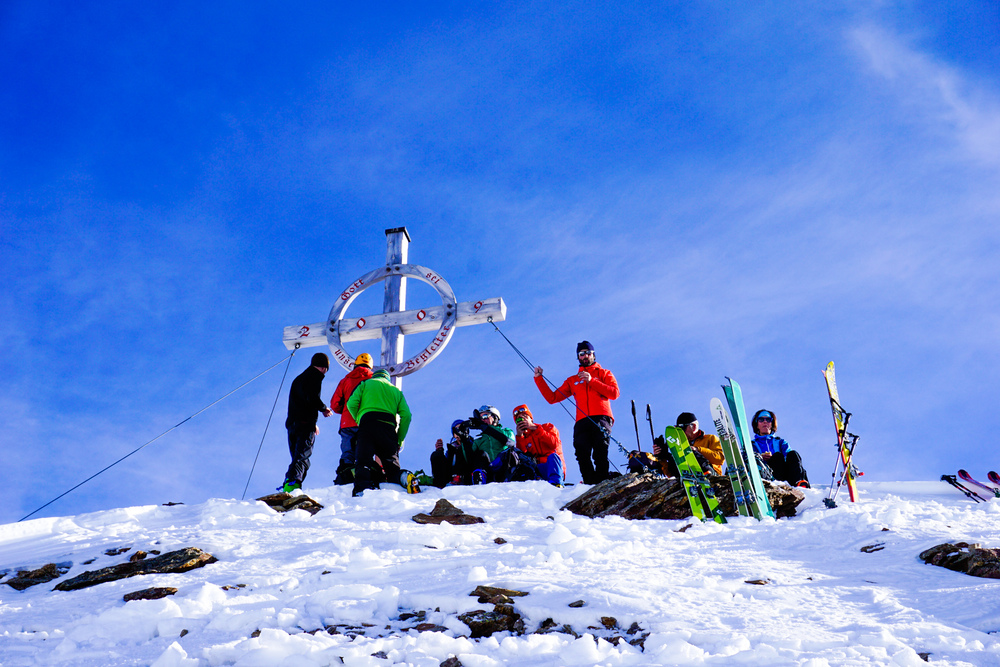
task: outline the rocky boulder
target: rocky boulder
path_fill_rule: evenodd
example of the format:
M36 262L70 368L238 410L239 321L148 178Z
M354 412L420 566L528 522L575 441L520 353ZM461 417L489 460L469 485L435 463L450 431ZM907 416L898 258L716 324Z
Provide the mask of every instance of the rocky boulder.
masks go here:
M162 573L182 573L217 561L215 557L197 548L189 547L149 559L140 559L92 571L85 572L77 576L57 584L53 590L66 591L76 590L108 582L145 574Z
M946 543L935 546L919 554L919 558L928 564L936 565L944 568L978 577L1000 579L1000 549L992 548L980 548L978 544L971 544L964 542L959 542L954 544Z
M561 508L577 514L591 517L618 516L629 519L684 519L692 516L691 508L679 479L660 476L653 473L628 473L619 477L611 478L595 486ZM766 491L777 519L796 515L796 508L806 497L802 490L764 481ZM725 516L736 516L734 496L728 476L708 476Z

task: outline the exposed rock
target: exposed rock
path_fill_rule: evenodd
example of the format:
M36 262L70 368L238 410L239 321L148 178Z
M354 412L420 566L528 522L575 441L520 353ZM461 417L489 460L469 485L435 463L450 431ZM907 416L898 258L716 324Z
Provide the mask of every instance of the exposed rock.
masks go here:
M586 602L583 600L578 600L567 604L571 608L581 608L585 606L586 606Z
M478 596L478 603L509 604L513 602L512 598L527 596L528 592L523 592L510 589L486 586L478 586L469 596Z
M151 600L160 599L177 593L178 589L171 587L152 587L124 595L123 598L125 602L137 600Z
M980 548L978 544L970 544L963 542L952 544L947 543L938 545L922 552L918 557L926 563L935 565L974 576L986 578L1000 579L1000 549Z
M14 577L1 582L19 591L22 591L32 586L47 582L57 578L68 572L70 568L70 564L61 564L49 563L35 570L30 571L24 570L18 571Z
M444 632L449 631L447 627L436 624L434 623L426 622L424 623L420 623L414 627L419 632Z
M124 563L94 571L86 572L56 585L53 590L67 591L80 589L108 582L139 575L157 573L182 573L215 562L215 557L194 547L189 547L149 559Z
M105 551L104 554L109 556L113 556L120 555L129 551L132 547L119 547L117 548L110 548Z
M510 631L515 631L515 623L521 619L520 615L516 613L511 605L497 604L493 611L477 610L462 614L457 617L470 628L472 639L490 636L497 632Z
M148 553L140 550L135 553L129 558L129 562L135 562L140 560L144 560L147 557Z
M280 513L286 512L296 509L300 509L309 512L312 516L319 512L324 506L304 493L303 494L293 495L289 493L281 492L268 495L255 499L263 502L276 511Z
M455 656L453 656L440 663L440 667L463 667L463 663Z
M653 473L630 473L603 481L561 508L577 514L590 517L619 516L629 519L684 519L692 516L690 505L678 479L661 477ZM783 485L764 482L768 497L777 518L795 516L797 505L806 498L801 490ZM727 516L736 516L733 491L727 476L708 476L723 512Z
M860 551L864 553L872 553L883 550L885 547L885 542L876 542L876 543L869 545L864 546L860 548Z
M421 524L438 524L445 522L456 525L466 525L480 523L485 523L483 518L467 514L445 499L439 499L430 514L421 513L413 516L412 520Z
M609 629L614 629L618 628L618 620L614 617L601 617L600 621L604 628Z
M745 583L753 585L766 585L773 582L769 579L765 578L766 579L757 579L745 580Z

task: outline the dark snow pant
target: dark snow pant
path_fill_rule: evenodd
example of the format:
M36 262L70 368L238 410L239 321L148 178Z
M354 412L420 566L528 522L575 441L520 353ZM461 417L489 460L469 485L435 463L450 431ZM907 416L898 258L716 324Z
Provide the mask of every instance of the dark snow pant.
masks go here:
M786 454L777 453L773 454L767 462L773 473L775 480L784 481L794 486L803 481L808 482L807 474L802 464L802 460L798 452L789 450Z
M596 484L608 478L609 466L608 452L611 434L612 420L609 416L601 416L585 417L577 421L574 426L573 443L576 458L579 465L583 484Z
M401 470L398 457L399 447L395 415L381 412L369 412L362 417L356 440L356 450L355 473L353 495L357 496L367 489L378 489L380 484L374 480L383 479L390 482L399 483ZM376 470L375 456L381 461L381 471Z
M301 485L310 466L310 459L315 440L315 424L306 424L292 423L288 428L288 441L291 463L286 471L285 482L293 482Z
M472 484L472 472L476 469L482 469L489 472L489 459L481 452L473 452L471 461L467 461L464 453L465 447L455 451L450 447L447 452L434 449L430 457L434 487L443 488L450 483L454 483L454 479L457 475L460 484L467 485Z

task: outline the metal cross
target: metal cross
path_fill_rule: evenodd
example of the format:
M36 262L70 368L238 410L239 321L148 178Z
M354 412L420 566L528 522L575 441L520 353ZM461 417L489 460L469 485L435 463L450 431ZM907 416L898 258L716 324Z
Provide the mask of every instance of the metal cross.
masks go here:
M354 359L343 347L344 342L381 338L380 364L373 371L383 368L389 371L394 385L401 387L402 377L420 369L438 355L448 343L455 328L505 319L506 306L501 297L458 304L451 286L439 274L423 266L407 264L409 235L405 227L384 230L387 237L387 253L385 266L370 272L352 283L338 298L325 322L284 328L283 343L287 349L328 345L334 358L347 370L353 369ZM380 281L385 281L383 313L352 319L343 318L348 305L363 291ZM414 310L406 310L406 281L410 277L430 284L442 296L442 305ZM403 359L403 336L438 329L438 333L429 345L409 359Z

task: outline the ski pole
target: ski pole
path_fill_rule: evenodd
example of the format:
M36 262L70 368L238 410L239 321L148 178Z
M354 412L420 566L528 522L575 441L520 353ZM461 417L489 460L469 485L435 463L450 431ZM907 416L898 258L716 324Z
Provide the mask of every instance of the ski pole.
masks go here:
M631 402L631 407L635 429L636 434L638 451L641 452L641 445L639 436L639 432L637 422L637 416L635 404L633 399Z
M649 404L647 404L646 409L646 418L649 423L649 425L654 446L655 450L655 440L656 438L651 416L651 408Z

